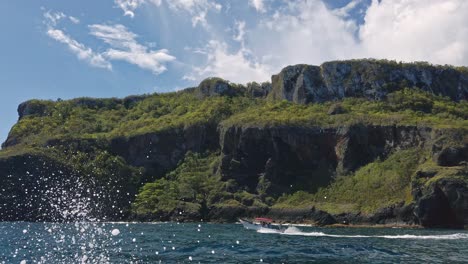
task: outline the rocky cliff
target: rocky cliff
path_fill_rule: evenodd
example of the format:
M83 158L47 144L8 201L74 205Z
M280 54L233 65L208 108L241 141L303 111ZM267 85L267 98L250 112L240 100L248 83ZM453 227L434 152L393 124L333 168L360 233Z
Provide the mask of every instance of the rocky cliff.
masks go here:
M322 102L332 100L337 100L347 97L363 97L375 100L380 100L393 91L408 87L416 87L429 92L449 97L454 100L466 100L468 96L468 72L457 70L451 67L433 66L425 63L409 64L368 60L366 61L343 61L327 62L319 66L305 65L288 66L278 74L272 76L273 88L269 97L279 100L284 99L298 103Z
M365 126L361 124L347 127L324 128L318 127L305 128L301 127L274 127L270 128L248 127L229 127L222 131L221 138L222 162L220 166L224 179L234 179L238 183L254 191L258 188L265 188L265 186L259 186L259 179L269 182L267 193L278 194L286 192L291 189L302 188L306 185L317 188L326 185L331 181L333 176L342 173L347 174L377 159L385 159L389 153L396 149L405 149L415 147L424 148L425 144L429 144L444 131L434 131L429 127L401 126Z
M320 66L300 65L287 67L272 77L271 83L239 85L217 78L206 79L197 87L174 93L106 99L81 98L67 101L27 101L18 107L19 121L12 129L0 152L0 220L54 221L128 219L153 220L217 220L234 221L236 217L268 215L280 220L310 222L321 224L348 223L394 223L417 224L428 227L462 227L468 224L468 71L464 68L428 65L424 63L408 64L371 60L326 62Z

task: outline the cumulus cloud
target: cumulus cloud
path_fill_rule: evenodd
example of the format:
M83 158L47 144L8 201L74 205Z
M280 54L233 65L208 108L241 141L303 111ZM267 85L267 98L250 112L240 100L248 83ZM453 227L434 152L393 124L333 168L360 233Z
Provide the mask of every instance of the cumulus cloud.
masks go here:
M266 81L270 79L271 70L268 65L256 62L249 50L242 48L235 52L230 52L226 43L214 40L211 40L207 46L203 51L198 50L197 53L206 54L207 58L207 62L203 66L195 67L193 68L193 72L184 76L184 79L189 80L198 80L212 76L216 76L224 78L237 83L246 83L252 81Z
M438 64L468 65L468 6L468 2L463 0L430 0L426 1L408 0L375 0L370 3L364 17L363 23L359 24L356 19L349 16L350 12L363 2L359 0L353 0L342 8L332 9L319 0L302 0L288 3L279 7L272 15L264 17L252 28L247 28L245 24L237 21L234 26L234 40L241 43L241 49L232 52L232 47L223 41L209 42L213 54L207 53L208 64L197 69L203 76L208 73L237 81L262 79L287 65L303 63L320 64L325 61L358 58L381 58L405 61L427 61ZM227 63L228 67L223 67L221 63Z
M428 0L424 1L408 0L373 1L366 13L365 22L359 30L360 44L363 56L370 57L394 59L406 61L429 61L433 63L442 64L467 65L468 61L468 19L468 2L463 0Z
M96 53L91 49L80 43L67 35L61 30L51 28L47 30L47 35L53 39L66 45L72 53L74 53L79 59L87 62L91 65L95 67L103 68L111 70L112 68L111 64L100 54Z
M263 12L267 11L265 9L264 0L249 0L249 5L250 5L255 8L258 12Z
M89 26L90 30L90 34L100 39L111 46L109 49L103 53L104 57L110 60L121 60L135 65L143 69L151 71L155 75L162 73L167 69L165 65L168 62L174 61L175 57L169 54L168 50L164 49L158 50L151 50L147 47L137 42L136 39L137 35L130 31L124 26L119 24L115 25L106 25L97 24Z
M344 6L343 7L332 10L333 13L339 16L343 17L347 17L350 15L350 11L351 11L357 7L362 1L363 0L351 0L349 3Z
M204 52L208 62L200 67L195 67L193 74L184 76L188 79L200 79L199 76L205 77L214 75L237 82L260 81L265 81L270 79L271 74L277 72L283 67L290 64L307 63L318 64L327 60L349 58L359 50L356 36L357 26L353 21L346 21L328 9L322 1L316 0L314 1L303 1L291 2L280 8L271 16L263 18L254 28L246 29L246 21L236 21L234 25L234 33L233 40L241 44L237 50L222 40L211 40Z
M273 15L265 18L247 35L247 40L245 45L251 49L257 55L265 58L265 62L271 65L276 71L289 64L308 63L317 64L327 60L351 58L358 49L358 44L355 35L357 28L356 22L349 20L345 20L331 11L322 1L316 0L302 1L292 2L276 11Z
M195 81L208 76L216 75L237 82L269 80L271 74L278 72L284 66L298 63L319 64L329 60L373 57L409 61L427 61L440 64L468 65L468 0L429 0L425 1L411 0L350 0L343 7L334 8L324 0L275 1L259 0L244 1L243 5L249 5L263 15L253 16L233 13L232 20L222 18L215 20L222 25L211 25L209 19L216 18L213 12L223 16L223 7L214 0L114 0L117 6L123 10L125 15L133 17L135 10L143 5L162 6L171 14L169 24L184 16L190 17L193 27L202 26L205 31L207 40L181 35L179 40L198 46L187 50L187 54L181 54L180 63L194 65L189 72L185 72L185 79ZM105 42L110 47L104 52L99 54L91 50L91 54L100 55L104 61L125 61L158 75L166 69L166 65L176 59L166 49L156 50L151 45L137 42L138 36L122 25L91 25L90 29L92 35ZM53 30L55 25L67 15L50 12L43 15ZM229 8L229 1L224 9L228 13L236 11ZM62 43L74 43L63 39ZM83 50L90 49L81 44ZM72 38L61 31L65 37Z

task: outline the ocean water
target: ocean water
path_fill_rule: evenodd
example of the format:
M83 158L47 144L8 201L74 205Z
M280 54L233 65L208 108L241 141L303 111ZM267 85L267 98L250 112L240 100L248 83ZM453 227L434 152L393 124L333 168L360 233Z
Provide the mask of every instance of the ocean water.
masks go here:
M185 223L95 223L83 222L59 224L48 223L0 222L0 263L181 263L364 263L468 263L468 230L438 230L379 228L331 228L289 227L285 234L248 230L237 224Z

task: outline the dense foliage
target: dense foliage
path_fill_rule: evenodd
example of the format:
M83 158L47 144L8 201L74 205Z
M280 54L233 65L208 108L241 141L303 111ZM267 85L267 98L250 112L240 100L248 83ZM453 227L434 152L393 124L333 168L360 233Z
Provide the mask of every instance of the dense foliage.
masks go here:
M217 170L220 162L219 153L198 153L188 152L185 157L179 164L176 169L170 172L164 177L153 182L147 183L141 188L133 206L133 210L136 215L143 216L152 216L177 212L190 213L199 213L202 218L205 210L210 207L217 206L253 206L262 207L267 206L260 199L258 195L252 194L245 191L239 191L234 193L228 192L230 185L235 184L231 181L223 182Z
M44 107L33 107L42 111L25 116L12 128L9 136L26 145L40 145L51 139L82 138L110 138L120 136L130 136L166 130L176 128L182 128L201 123L216 123L241 110L256 104L257 100L241 97L214 97L203 99L198 98L191 90L183 92L151 95L142 100L132 104L116 99L79 99L55 102L47 101L32 101L34 105L42 103Z
M340 126L360 123L382 125L394 124L405 125L425 125L439 127L468 128L468 101L454 102L449 99L415 89L404 89L390 94L385 101L371 101L361 98L347 98L340 102L328 102L320 104L301 105L286 101L262 103L232 116L222 123L227 126L235 124L271 126L280 125L309 126ZM337 107L337 103L342 110L340 114L330 114L330 110Z

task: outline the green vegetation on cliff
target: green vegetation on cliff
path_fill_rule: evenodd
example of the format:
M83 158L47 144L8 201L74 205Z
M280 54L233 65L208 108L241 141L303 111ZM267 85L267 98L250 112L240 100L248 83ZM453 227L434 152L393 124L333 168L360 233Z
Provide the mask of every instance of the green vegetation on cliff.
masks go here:
M118 99L90 99L86 98L55 102L34 100L30 102L33 106L30 111L32 114L22 117L10 132L9 138L21 144L36 146L41 145L52 139L75 139L98 138L107 139L122 136L128 137L142 134L193 126L199 124L215 124L235 113L256 104L257 100L244 97L212 97L204 99L198 98L191 90L182 92L150 95L140 101L130 104Z
M280 197L276 207L293 207L314 205L318 208L332 213L355 212L372 213L379 209L402 202L411 202L411 181L420 161L421 155L419 148L399 151L391 155L386 160L377 160L364 166L350 175L344 175L340 176L329 186L325 188L321 188L317 193L311 194L300 192Z
M280 125L301 126L319 126L324 127L345 126L359 123L377 125L418 125L439 127L468 128L468 101L454 102L449 99L415 89L406 89L389 94L385 101L371 101L361 98L347 98L339 102L328 102L320 104L314 104L302 105L286 101L262 103L232 116L222 123L226 126L241 124L245 126L276 126ZM335 115L332 110L338 106L342 109Z
M139 215L155 215L163 213L167 214L172 212L176 209L187 212L199 212L201 205L211 204L217 197L222 195L222 184L219 177L216 173L219 161L219 156L215 153L209 153L203 154L188 152L185 157L179 164L177 168L169 173L164 177L153 182L145 184L140 190L133 206L135 213Z
M211 97L200 100L192 91L150 95L141 101L128 105L116 99L79 99L55 102L32 100L32 114L23 117L11 130L9 139L24 145L39 146L51 139L110 138L121 136L130 136L192 126L199 124L216 124L220 122L225 126L237 125L248 126L275 126L279 125L302 126L341 126L359 123L381 125L422 125L438 127L468 128L468 101L454 102L449 99L414 89L404 89L390 94L385 101L371 101L360 98L347 98L340 102L328 102L320 104L301 105L285 101L273 102L241 96L229 97ZM329 112L338 105L343 111L335 115Z

